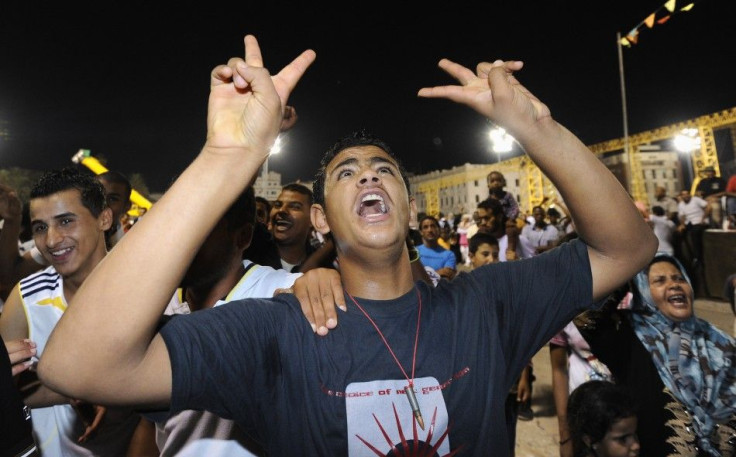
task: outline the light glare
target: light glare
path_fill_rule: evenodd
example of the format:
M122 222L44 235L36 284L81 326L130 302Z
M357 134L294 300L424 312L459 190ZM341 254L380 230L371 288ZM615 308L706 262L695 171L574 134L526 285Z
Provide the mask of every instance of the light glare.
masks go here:
M277 154L281 152L282 146L281 136L277 136L277 137L274 144L271 148L269 153L270 155Z
M701 149L701 140L697 129L693 128L686 128L681 131L680 134L676 135L673 142L675 147L679 152L688 153Z
M489 136L492 143L492 148L494 152L499 153L504 153L512 151L513 143L515 140L512 136L506 133L505 129L498 127L493 127L489 132Z

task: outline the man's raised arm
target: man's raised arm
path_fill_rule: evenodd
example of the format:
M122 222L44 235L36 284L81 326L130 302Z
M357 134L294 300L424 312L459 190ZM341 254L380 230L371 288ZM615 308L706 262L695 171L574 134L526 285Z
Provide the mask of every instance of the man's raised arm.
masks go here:
M579 139L552 118L548 108L518 82L513 73L521 69L523 64L519 61L480 62L475 71L443 58L439 63L440 68L459 81L460 85L442 86L420 89L418 96L430 98L445 98L469 106L492 121L506 128L519 142L533 161L555 185L567 204L579 235L588 245L593 279L593 298L600 299L631 278L651 260L657 248L656 237L636 209L630 197L613 175Z
M39 363L39 374L44 383L69 396L105 404L127 403L165 405L169 402L171 386L171 367L163 340L154 332L160 316L201 243L226 210L258 171L276 138L289 95L316 56L312 50L307 50L272 77L264 67L260 49L255 37L248 35L245 39L245 58L231 58L226 65L217 66L211 73L211 89L208 105L206 142L201 152L164 195L94 270L80 288L53 332ZM164 81L172 75L162 75L154 81ZM135 284L135 295L131 295L130 284Z

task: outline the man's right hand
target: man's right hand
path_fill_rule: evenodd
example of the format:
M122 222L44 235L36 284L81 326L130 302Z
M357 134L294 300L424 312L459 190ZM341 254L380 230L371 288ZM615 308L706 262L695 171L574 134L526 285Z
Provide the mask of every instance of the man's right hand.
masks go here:
M255 37L247 34L245 38L245 58L230 58L228 63L215 67L211 74L211 89L208 106L207 137L205 148L221 154L243 149L257 155L253 158L261 163L266 159L279 131L283 118L283 111L287 105L288 98L298 81L317 56L313 50L306 50L274 76L270 76L268 70L264 68L260 48Z

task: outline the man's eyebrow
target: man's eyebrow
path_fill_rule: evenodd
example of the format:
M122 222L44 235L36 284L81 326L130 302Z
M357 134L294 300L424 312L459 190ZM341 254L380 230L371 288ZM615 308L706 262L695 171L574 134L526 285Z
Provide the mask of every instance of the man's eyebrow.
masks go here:
M57 219L56 220L65 218L70 217L75 217L76 215L75 213L71 212L65 212L67 213L63 213L56 215L53 216L53 219ZM31 225L36 224L45 224L44 220L35 219L31 221Z
M380 156L374 156L369 159L371 164L381 163L385 163L393 166L398 168L398 164L386 157ZM353 157L349 157L335 165L331 173L330 174L334 173L335 171L344 166L358 163L358 159Z
M386 157L380 156L375 156L371 158L371 164L380 163L384 163L389 164L395 167L398 167L398 164Z
M335 165L330 173L331 175L337 170L343 167L343 166L355 164L359 161L357 159L353 157L349 157L340 162Z

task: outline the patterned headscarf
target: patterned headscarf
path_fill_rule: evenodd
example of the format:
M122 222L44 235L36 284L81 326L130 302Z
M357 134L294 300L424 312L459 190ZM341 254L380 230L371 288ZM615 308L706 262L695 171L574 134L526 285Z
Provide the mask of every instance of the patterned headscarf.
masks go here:
M635 333L645 348L651 353L654 364L664 384L687 409L693 418L693 424L701 449L716 457L722 454L712 446L709 440L716 424L724 422L731 418L736 411L736 359L734 340L708 322L693 316L682 322L675 322L664 316L658 309L651 296L647 268L634 277L634 301L630 317ZM665 260L676 265L687 281L692 286L691 282L680 262L670 255L658 253L649 265ZM694 302L694 295L689 298Z

